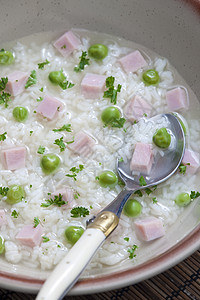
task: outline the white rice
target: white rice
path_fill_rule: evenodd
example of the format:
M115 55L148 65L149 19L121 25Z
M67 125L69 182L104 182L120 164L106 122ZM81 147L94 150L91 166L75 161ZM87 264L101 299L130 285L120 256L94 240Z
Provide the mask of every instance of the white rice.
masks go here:
M111 38L106 37L104 41L99 41L109 46L109 53L102 63L94 61L82 72L77 73L72 70L78 62L82 50L87 50L95 34L84 32L81 33L82 47L67 59L61 56L52 45L53 38L49 35L47 42L43 43L45 34L41 35L29 44L30 38L14 44L13 49L16 56L15 64L9 66L1 67L1 78L16 70L24 71L29 73L35 69L37 73L37 83L9 102L9 106L6 110L1 105L0 116L0 134L7 131L7 139L1 143L1 149L13 146L25 145L27 149L26 168L14 171L4 170L0 163L0 181L2 187L17 184L22 185L26 192L26 197L22 202L9 206L5 201L7 197L1 198L0 207L6 209L7 219L7 224L1 227L1 235L5 240L5 259L12 264L20 264L30 268L38 268L44 270L50 270L58 263L71 247L65 238L64 231L69 225L79 225L85 228L85 222L102 208L111 202L121 189L118 185L112 189L100 187L98 181L94 179L104 170L112 170L116 172L116 159L122 157L126 163L130 159L136 142L151 143L156 128L154 122L146 124L143 120L135 125L125 122L126 133L123 129L103 127L101 120L101 113L103 109L110 105L109 99L102 100L102 95L97 99L86 99L80 92L80 83L83 77L87 72L101 74L115 77L115 84L122 84L122 89L118 96L117 105L123 113L124 104L137 92L153 106L154 115L168 111L165 96L167 89L174 84L178 84L167 60L163 58L151 57L149 68L155 68L159 73L161 80L157 87L153 86L145 86L141 79L142 70L135 73L125 73L118 62L118 58L130 52L129 48L120 46L118 42ZM141 198L137 196L133 197L142 203L143 209L139 219L150 215L161 218L166 230L175 222L184 209L175 204L174 200L178 192L189 192L197 189L196 177L177 173L174 176L150 195L145 195ZM134 232L133 225L135 218L130 218L122 214L119 226L107 240L95 256L88 269L118 264L129 257L128 248L135 244L139 247L143 245ZM52 206L43 209L41 205L48 197L47 193L54 192L57 188L66 186L72 188L81 195L76 201L77 206L87 207L90 211L90 215L86 218L75 219L70 217L70 209ZM56 139L63 136L65 141L72 140L73 136L82 128L97 139L92 156L88 159L73 154L70 150L60 151L58 146L53 144ZM15 239L16 235L25 224L32 224L35 217L40 219L43 230L49 241L33 248L25 247ZM62 101L64 108L55 121L48 121L38 116L34 111L38 105L37 98L43 97L47 92ZM61 166L55 175L45 176L40 167L40 156L37 151L40 144L46 148L45 153L51 152L59 155L62 161ZM65 91L51 84L48 79L49 72L62 69L71 82L75 83L74 87ZM192 120L186 112L184 116L188 122L190 147L196 151L200 147L200 120ZM15 106L23 106L29 109L29 118L24 124L16 122L12 115L12 111ZM77 174L77 181L65 176L71 168L80 164L84 164L84 170ZM69 122L72 126L73 132L53 132L52 129L58 128ZM37 64L47 59L51 62L43 70L39 70ZM19 214L18 218L12 218L11 213L15 209ZM163 123L159 123L157 128L163 127ZM123 237L129 237L129 242L125 241ZM153 197L157 199L157 203L152 202ZM39 91L42 86L45 92ZM31 137L29 131L33 131Z

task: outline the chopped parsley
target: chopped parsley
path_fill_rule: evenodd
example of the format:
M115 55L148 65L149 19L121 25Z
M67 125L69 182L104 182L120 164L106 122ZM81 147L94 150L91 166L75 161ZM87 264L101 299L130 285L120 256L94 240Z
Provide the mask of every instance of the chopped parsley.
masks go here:
M104 127L108 126L108 125L114 128L122 128L126 120L125 118L119 118L121 119L116 119L108 122L108 123L104 125Z
M29 187L32 188L32 184L31 183Z
M118 162L123 162L125 160L121 157L122 158L118 159Z
M129 241L129 237L125 237L124 240L128 242Z
M186 173L187 165L190 165L190 163L188 163L185 165L181 163L179 167L179 169L180 173L184 175Z
M55 195L53 200L52 198L45 200L46 203L42 203L41 206L42 207L50 207L48 206L54 205L60 207L65 204L66 204L68 203L63 200L63 196L59 193L59 195Z
M117 93L121 91L121 86L119 83L116 90L114 87L114 84L115 78L112 76L106 78L106 87L108 90L104 92L103 98L109 98L111 99L111 103L116 104L117 102Z
M65 79L63 82L59 83L59 86L64 90L71 88L76 84L74 84Z
M76 207L71 210L71 216L72 218L85 217L87 215L89 215L89 210L87 208L80 206L78 207Z
M34 220L34 228L35 228L39 225L40 221L38 217L35 217Z
M13 210L11 214L12 217L17 218L19 214L16 210Z
M30 137L32 135L33 131L28 132L30 133Z
M0 134L0 141L4 141L6 138L6 136L7 132L2 133L4 134Z
M8 78L6 77L2 77L0 81L0 91L1 93L4 89L5 90L8 80Z
M153 196L152 200L155 205L157 202L158 202L155 196L154 198Z
M65 44L60 48L62 49L66 49L66 45Z
M37 151L38 154L44 154L45 150L45 147L41 146L40 145Z
M76 191L74 195L74 199L77 200L80 195L80 194Z
M43 99L43 97L40 97L36 99L37 102L41 102Z
M63 152L65 150L66 146L64 142L63 141L63 137L59 138L61 139L56 139L54 143L54 144L59 146L60 148L60 152Z
M134 254L136 250L138 247L137 245L133 245L132 248L130 248L126 251L130 253L129 258L132 259L137 256L135 255L137 254Z
M12 100L10 98L11 95L8 93L4 92L5 89L8 81L8 78L6 77L2 77L0 81L0 104L4 104L6 109L8 106L8 101Z
M8 187L0 187L0 195L5 196L6 196L9 189Z
M34 70L32 71L31 72L31 73L26 83L25 87L26 89L31 86L35 84L36 84L37 80L36 71Z
M44 88L42 87L41 86L40 91L43 92Z
M146 188L145 191L147 195L149 195L153 192L150 188Z
M43 242L44 243L48 242L50 239L48 237L44 236L42 236Z
M44 66L50 63L46 58L45 62L39 63L38 64L38 69L44 69Z
M74 66L74 70L75 72L79 72L83 70L84 70L85 66L88 65L89 65L89 63L90 59L88 58L87 57L87 53L86 51L82 51L82 55L78 58L80 58L80 60L79 64L75 67Z
M134 194L139 196L140 197L144 196L143 195L141 190L138 190L134 192Z
M142 175L139 179L140 186L144 186L147 185L147 184L143 176Z
M71 128L71 124L64 124L61 128L57 129L53 129L54 132L59 132L63 131L72 132Z
M84 169L84 166L80 164L79 163L79 168L73 167L69 170L73 173L71 174L66 174L67 177L70 177L74 179L75 182L77 180L76 177L78 173Z
M195 199L199 197L200 195L200 193L199 192L191 191L190 196L191 199Z

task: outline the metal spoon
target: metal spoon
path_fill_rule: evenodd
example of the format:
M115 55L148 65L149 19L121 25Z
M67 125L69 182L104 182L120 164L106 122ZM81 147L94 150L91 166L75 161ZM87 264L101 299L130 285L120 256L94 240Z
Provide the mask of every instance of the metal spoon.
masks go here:
M184 154L185 146L185 139L183 130L177 118L172 114L164 114L154 117L154 119L165 118L169 124L169 130L171 131L174 142L173 147L165 150L163 156L159 155L156 156L150 175L141 174L137 176L132 176L128 165L118 161L117 166L118 174L125 183L125 187L116 198L97 215L87 222L87 228L84 233L63 259L56 267L42 287L36 299L37 300L58 300L63 298L65 294L69 291L76 282L83 271L97 250L105 240L118 225L120 216L123 208L127 200L136 190L140 190L154 186L159 184L166 180L174 174L181 162ZM141 186L139 180L142 175L146 182L146 186Z

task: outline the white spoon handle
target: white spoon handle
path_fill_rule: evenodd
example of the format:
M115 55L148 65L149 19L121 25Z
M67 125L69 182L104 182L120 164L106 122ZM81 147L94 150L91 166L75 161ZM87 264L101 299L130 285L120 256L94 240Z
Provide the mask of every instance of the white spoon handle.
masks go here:
M37 300L57 300L62 298L70 289L75 283L78 279L80 275L97 250L106 238L105 234L101 230L94 228L88 228L81 237L56 267L50 275L42 287L36 299Z

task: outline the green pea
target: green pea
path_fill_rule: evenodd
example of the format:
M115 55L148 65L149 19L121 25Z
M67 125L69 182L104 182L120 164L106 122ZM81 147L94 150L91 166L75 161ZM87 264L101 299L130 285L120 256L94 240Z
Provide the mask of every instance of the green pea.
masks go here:
M58 85L62 83L66 78L62 71L53 71L49 73L49 80L53 83Z
M24 122L28 117L28 110L24 107L15 107L13 110L13 117L19 122Z
M101 186L106 188L107 187L113 188L118 182L118 178L116 174L114 172L110 171L105 171L101 173L99 177L99 183Z
M6 202L11 205L22 201L23 198L25 198L25 192L23 187L19 185L12 185L9 189L7 193L7 197Z
M69 226L65 231L65 236L69 242L73 245L75 244L84 232L84 229L82 227L78 226Z
M177 196L175 200L175 203L179 206L184 207L182 206L187 206L191 201L190 195L187 193L181 193L178 195Z
M2 237L0 237L0 254L3 254L5 251L5 243Z
M130 217L135 217L141 214L142 209L142 205L137 200L133 199L129 199L126 203L123 210L125 215L129 216Z
M102 60L106 57L108 53L108 50L107 46L106 46L102 44L95 44L91 46L90 47L88 50L88 55L93 58L97 60Z
M142 76L143 82L147 85L154 85L158 84L160 80L159 75L157 71L153 69L151 69L146 71L145 71Z
M101 113L101 118L104 124L107 125L112 122L120 119L121 115L120 110L113 106L110 106L103 110L102 115Z
M4 65L8 65L14 62L14 57L12 53L13 52L7 51L6 51L2 49L0 52L0 64Z
M157 130L153 136L153 141L155 144L157 146L161 148L168 148L171 142L171 136L168 132L166 128L161 128Z
M41 167L44 173L47 174L53 173L59 166L60 164L60 159L57 155L53 154L50 153L50 154L43 155L41 159Z

